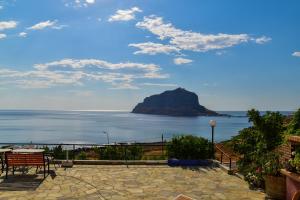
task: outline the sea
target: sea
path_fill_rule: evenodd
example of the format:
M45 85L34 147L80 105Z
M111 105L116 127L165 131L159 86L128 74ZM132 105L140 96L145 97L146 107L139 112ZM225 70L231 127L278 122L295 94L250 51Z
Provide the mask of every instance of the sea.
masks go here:
M163 140L169 140L173 135L190 134L203 137L209 139L211 138L211 128L209 124L209 120L216 120L216 125L214 133L216 141L220 141L227 140L236 135L242 129L251 126L246 115L246 111L220 111L219 113L230 115L232 117L208 117L204 116L194 117L178 117L138 114L134 114L127 111L60 111L38 110L0 110L0 143L64 143L87 144L104 144L108 142L113 143L125 142L129 143L138 142L154 142ZM286 115L291 114L291 112L287 111L281 113Z

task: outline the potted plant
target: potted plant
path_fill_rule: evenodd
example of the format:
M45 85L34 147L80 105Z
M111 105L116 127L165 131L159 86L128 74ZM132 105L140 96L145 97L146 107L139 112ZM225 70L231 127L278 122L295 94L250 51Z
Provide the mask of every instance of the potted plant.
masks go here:
M207 139L190 135L182 135L178 136L174 136L170 142L168 142L167 147L168 159L168 164L171 166L192 166L205 165L209 165L211 162L207 160L210 156L210 144L211 144Z
M259 111L255 110L250 110L247 114L252 125L251 127L241 130L237 136L232 139L233 149L243 156L241 158L238 162L239 171L244 175L245 179L249 184L249 188L265 188L267 195L275 199L279 196L281 196L285 187L284 178L280 176L280 169L282 166L279 160L279 156L276 152L276 148L283 143L283 138L284 130L283 121L284 117L278 112L267 112L263 115L260 115ZM280 190L280 194L276 193Z
M292 158L289 160L288 161L285 166L285 169L291 172L298 173L299 175L300 171L300 152L298 148L297 150L292 152Z
M271 152L261 158L263 163L262 168L262 172L265 183L265 191L268 197L272 199L284 199L285 197L286 192L285 177L281 175L280 171L283 167L282 162L281 164L279 157L280 157L279 153Z

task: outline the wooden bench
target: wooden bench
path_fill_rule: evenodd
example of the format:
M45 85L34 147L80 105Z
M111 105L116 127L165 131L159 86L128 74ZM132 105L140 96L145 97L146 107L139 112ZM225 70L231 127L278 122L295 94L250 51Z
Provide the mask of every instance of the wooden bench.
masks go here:
M9 167L12 167L13 173L14 174L15 167L26 166L30 166L43 167L44 171L44 179L46 176L46 164L47 166L47 170L49 175L49 162L48 158L45 158L44 153L15 153L7 152L6 154L5 152L6 171L6 178L7 178Z

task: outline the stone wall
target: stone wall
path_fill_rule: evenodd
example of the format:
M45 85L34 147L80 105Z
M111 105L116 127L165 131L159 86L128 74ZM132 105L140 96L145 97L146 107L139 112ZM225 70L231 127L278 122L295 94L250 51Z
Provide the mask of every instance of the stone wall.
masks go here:
M281 158L281 162L282 160L283 162L289 160L291 157L291 144L289 143L285 143L287 144L284 144L278 147L277 150L279 152L282 154Z

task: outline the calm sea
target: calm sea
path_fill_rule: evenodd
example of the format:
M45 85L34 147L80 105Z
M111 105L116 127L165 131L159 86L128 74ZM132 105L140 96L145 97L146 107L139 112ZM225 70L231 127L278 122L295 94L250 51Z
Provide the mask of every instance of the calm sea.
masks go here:
M110 142L144 142L157 141L161 140L162 133L167 140L175 134L191 134L207 138L211 138L211 129L209 125L209 120L213 119L217 121L217 125L215 129L215 137L217 141L226 140L237 134L239 130L249 126L248 120L245 116L247 112L221 112L237 117L175 117L151 115L135 114L127 112L91 111L50 111L14 110L0 110L0 142L32 142L55 143L97 143L102 144L107 142L107 138L103 131L108 131ZM283 114L289 114L288 111Z

